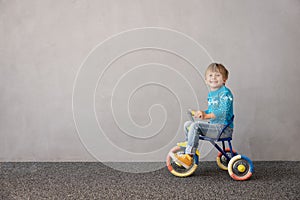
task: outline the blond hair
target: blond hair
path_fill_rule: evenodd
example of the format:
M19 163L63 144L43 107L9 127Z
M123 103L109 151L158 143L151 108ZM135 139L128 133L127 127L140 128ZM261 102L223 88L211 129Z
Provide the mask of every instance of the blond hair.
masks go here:
M229 72L228 71L225 67L224 65L216 63L211 63L207 68L205 73L205 77L206 76L208 72L217 72L221 73L223 78L226 80L228 79Z

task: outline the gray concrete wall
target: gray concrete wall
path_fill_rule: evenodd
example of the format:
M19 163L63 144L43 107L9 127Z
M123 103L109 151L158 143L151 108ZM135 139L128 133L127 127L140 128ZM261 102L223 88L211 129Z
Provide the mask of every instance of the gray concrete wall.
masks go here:
M300 138L300 103L299 99L300 49L300 2L296 0L233 1L184 1L176 0L158 1L123 0L111 1L29 1L1 0L0 8L0 161L90 161L112 155L118 159L141 161L164 160L165 156L170 148L183 138L182 126L187 117L184 112L188 108L205 108L205 101L207 90L198 70L203 72L207 63L213 59L226 65L230 72L228 84L235 96L235 122L234 145L237 150L255 160L300 160L299 146ZM79 86L75 80L85 70L89 70L91 55L102 48L99 44L114 35L127 30L143 27L161 27L165 30L174 30L187 35L203 46L207 52L199 51L199 56L203 65L196 69L180 56L156 49L147 49L137 50L121 57L103 74L94 90L95 101L90 101L99 123L99 134L89 142L90 131L81 132L81 121L76 121L86 109L78 107L75 114L72 110L72 94ZM208 146L201 144L204 160L213 160L217 153ZM104 49L108 54L96 54L100 60L115 50L108 46ZM103 66L100 66L95 77L99 77ZM83 96L75 101L82 101L88 97ZM133 68L148 63L148 67ZM86 117L85 124L91 122ZM101 134L100 140L95 139ZM124 46L121 40L120 47Z

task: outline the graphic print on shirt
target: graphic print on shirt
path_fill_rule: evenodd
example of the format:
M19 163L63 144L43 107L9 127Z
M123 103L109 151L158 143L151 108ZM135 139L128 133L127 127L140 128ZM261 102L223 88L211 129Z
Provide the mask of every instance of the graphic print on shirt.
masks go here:
M218 95L221 97L219 97L221 101L229 101L227 100L232 101L233 101L232 95L231 97L228 93L229 92L222 92Z
M214 105L218 105L219 101L218 102L218 98L216 98L208 97L208 104L209 106Z
M233 100L232 96L228 95L228 92L221 92L219 95L211 96L207 98L208 102L208 106L217 106L219 105L219 101L224 102L229 101L233 101Z

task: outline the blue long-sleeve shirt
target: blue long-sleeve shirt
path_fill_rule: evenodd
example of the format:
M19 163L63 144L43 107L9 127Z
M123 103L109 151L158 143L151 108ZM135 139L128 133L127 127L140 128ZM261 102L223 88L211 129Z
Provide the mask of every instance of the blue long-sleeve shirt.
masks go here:
M210 119L210 123L215 124L220 124L227 125L231 121L233 114L233 96L230 90L224 85L215 91L210 91L208 94L208 110L205 111L206 115L207 114L213 113L215 116L215 118ZM233 123L229 126L232 128L234 127Z

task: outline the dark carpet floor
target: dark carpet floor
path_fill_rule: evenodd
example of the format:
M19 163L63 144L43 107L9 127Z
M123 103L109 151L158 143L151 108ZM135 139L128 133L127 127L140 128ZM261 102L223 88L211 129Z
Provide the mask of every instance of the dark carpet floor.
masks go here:
M178 178L169 173L166 167L155 172L143 173L127 173L114 170L100 163L35 163L21 163L0 163L0 198L5 200L14 199L120 199L275 199L279 200L284 199L300 199L300 162L254 162L255 172L250 180L241 182L232 180L226 171L222 171L217 167L215 162L201 162L195 174L187 178Z

